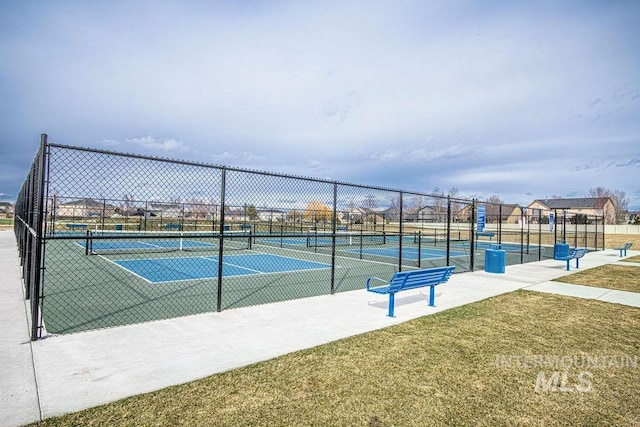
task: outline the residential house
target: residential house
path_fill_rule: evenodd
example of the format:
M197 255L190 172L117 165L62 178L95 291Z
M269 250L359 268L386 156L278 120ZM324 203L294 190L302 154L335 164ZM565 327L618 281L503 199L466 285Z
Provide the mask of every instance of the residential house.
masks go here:
M55 207L55 212L58 217L87 218L92 217L111 216L115 210L115 206L106 202L88 198L79 199L61 203Z
M555 211L558 218L562 217L564 211L567 211L567 215L572 215L579 214L587 216L595 216L604 217L606 223L611 224L615 223L615 207L613 201L610 197L598 197L596 198L569 198L539 199L535 200L527 206L528 211L531 215L535 210L542 210L544 215L548 217L548 212Z
M486 223L518 224L522 222L523 210L519 205L511 205L505 204L501 205L489 204L478 202L476 206L476 216L477 214L477 206L485 204L485 219ZM467 221L470 217L471 205L466 205L459 211L453 213L453 221Z
M358 207L360 208L354 208L348 209L342 212L342 217L338 218L350 224L360 224L365 223L378 224L382 224L385 219L384 215L385 211L380 210L376 210L368 208Z
M176 203L170 203L150 202L149 205L149 211L154 213L154 215L163 218L179 218L183 217L184 209L183 205Z
M261 209L257 210L257 214L258 220L267 222L272 221L284 221L286 218L286 212L281 210L273 209Z

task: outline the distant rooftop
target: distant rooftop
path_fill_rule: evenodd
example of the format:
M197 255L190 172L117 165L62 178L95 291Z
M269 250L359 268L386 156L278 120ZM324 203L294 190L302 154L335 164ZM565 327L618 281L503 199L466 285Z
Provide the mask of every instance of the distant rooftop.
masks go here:
M561 199L563 198L547 199L538 199L534 201L543 204L549 208L554 209L596 208L603 208L611 199L608 197L599 197L595 198L569 198Z

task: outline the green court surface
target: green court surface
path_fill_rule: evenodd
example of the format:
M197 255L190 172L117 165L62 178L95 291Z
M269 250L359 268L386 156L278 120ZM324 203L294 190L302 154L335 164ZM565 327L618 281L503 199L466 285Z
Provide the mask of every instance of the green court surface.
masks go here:
M140 241L94 241L92 245L97 255L86 255L86 243L83 239L47 239L45 257L43 317L46 333L63 334L217 311L219 284L221 284L220 310L330 294L333 277L334 293L364 288L367 277L390 278L398 269L398 240L390 239L383 245L378 242L371 246L347 245L336 248L335 271L332 278L331 247L281 245L277 242L257 239L250 249L248 243L237 240L224 244L222 279L219 278L218 262L219 250L216 239L200 242ZM403 245L403 270L446 265L445 246L423 247L418 257L416 245ZM469 248L457 247L450 254L450 265L456 265L458 272L469 271ZM476 250L476 269L482 269L484 250ZM520 263L520 254L507 253L507 264ZM523 255L525 262L538 259L536 252Z
M44 276L44 291L43 318L47 333L61 334L216 311L219 279L217 273L217 248L141 252L136 250L129 253L106 253L99 255L86 255L80 240L48 240L46 247L46 270ZM223 270L221 310L327 294L331 293L331 258L328 251L293 250L257 244L253 250L235 248L224 253L225 266ZM363 288L367 276L391 277L397 268L394 264L346 256L337 258L334 280L335 293ZM239 255L254 255L265 254L255 258L257 267L265 269L264 263L271 263L270 271L257 274L225 274L226 269L236 269ZM200 276L186 277L178 275L175 270L186 270L188 275L201 270L204 261L211 271ZM299 268L306 262L315 268ZM131 267L131 260L137 260L137 267ZM148 272L139 274L145 267ZM159 263L153 260L166 260ZM129 265L123 268L128 259Z

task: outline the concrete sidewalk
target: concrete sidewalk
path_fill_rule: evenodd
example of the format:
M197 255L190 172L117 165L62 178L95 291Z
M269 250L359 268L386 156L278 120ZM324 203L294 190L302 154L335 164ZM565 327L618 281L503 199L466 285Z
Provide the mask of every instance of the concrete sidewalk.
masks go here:
M15 426L39 420L41 415L39 403L27 315L27 309L21 279L21 272L13 230L0 230L0 365L3 369L0 373L0 426Z
M615 291L569 285L565 290L553 289L551 279L575 272L565 270L566 263L552 260L507 267L505 275L480 272L455 274L447 284L437 287L435 308L426 306L427 290L408 291L396 296L396 318L387 318L387 298L362 290L160 321L96 331L47 338L30 343L13 233L0 231L0 272L3 278L0 293L2 304L2 351L0 355L2 387L0 398L0 426L14 426L98 405L134 395L193 380L295 351L396 324L522 288L555 293L570 292L576 296L606 300ZM621 260L613 250L587 254L581 261L581 270ZM619 303L640 306L640 293L611 298Z

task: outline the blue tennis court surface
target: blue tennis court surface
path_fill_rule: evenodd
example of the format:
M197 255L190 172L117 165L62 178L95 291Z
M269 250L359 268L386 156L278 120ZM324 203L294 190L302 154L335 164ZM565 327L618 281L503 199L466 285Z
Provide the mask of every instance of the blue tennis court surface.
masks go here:
M218 277L218 257L214 256L206 257L183 257L118 260L113 262L133 274L151 283L157 283L214 278ZM331 265L293 258L261 253L257 254L229 255L224 257L222 273L224 277L282 272L286 272L321 269L329 269Z
M402 257L409 260L418 260L420 255L422 259L445 258L446 256L446 250L422 248L419 252L417 248L409 247L402 249ZM399 258L399 248L363 248L362 250L358 249L351 249L345 252L359 253L361 252L364 254L395 258ZM451 251L450 256L454 257L457 256L466 256L464 252Z

